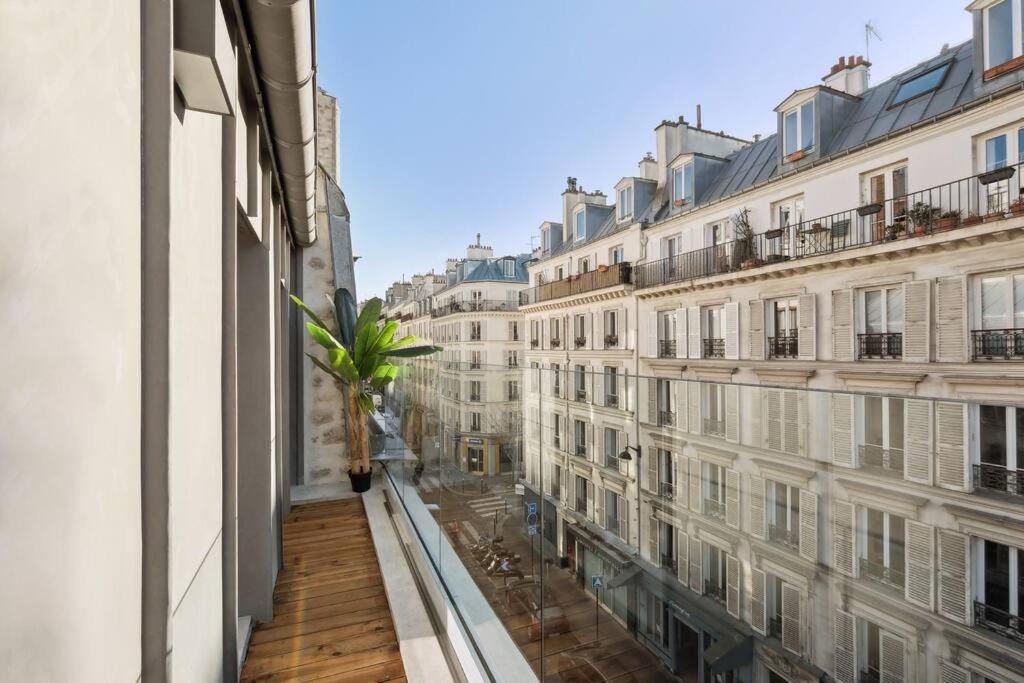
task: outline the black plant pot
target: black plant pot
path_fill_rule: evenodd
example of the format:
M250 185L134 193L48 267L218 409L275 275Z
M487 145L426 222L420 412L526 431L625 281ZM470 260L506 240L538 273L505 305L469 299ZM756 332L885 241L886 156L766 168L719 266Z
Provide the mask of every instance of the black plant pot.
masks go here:
M987 185L1007 179L1013 176L1015 172L1015 168L1012 166L1007 166L980 174L978 177L979 182L983 185Z
M371 485L372 469L362 473L355 473L349 470L349 476L353 492L360 493L366 492L370 489Z
M884 208L882 204L876 202L859 207L857 210L858 215L862 217L879 213Z

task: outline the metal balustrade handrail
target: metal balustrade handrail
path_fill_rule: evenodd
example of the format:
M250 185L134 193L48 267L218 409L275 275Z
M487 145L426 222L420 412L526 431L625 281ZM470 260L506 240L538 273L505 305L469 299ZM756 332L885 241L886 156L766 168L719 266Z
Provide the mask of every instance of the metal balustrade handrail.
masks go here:
M455 301L433 308L430 315L435 318L458 313L491 312L513 312L518 310L519 305L518 301L512 300L472 300L468 301Z
M871 246L909 237L947 231L1013 215L1024 215L1024 203L1020 192L1005 177L994 181L992 172L985 172L878 202L756 233L749 239L737 239L667 257L653 262L633 266L633 280L637 289L690 281L701 278ZM1017 164L999 170L999 175L1019 175L1024 164Z
M996 491L1024 497L1024 477L1016 470L1012 470L1001 465L989 463L972 464L974 488L976 490Z
M998 358L1007 360L1014 359L1024 359L1024 328L1008 328L1004 329L971 330L972 344L972 356L974 360L992 360Z
M534 287L520 291L519 299L520 305L529 305L624 284L631 283L631 264L625 261L608 266L598 266L597 269L551 282L538 284Z

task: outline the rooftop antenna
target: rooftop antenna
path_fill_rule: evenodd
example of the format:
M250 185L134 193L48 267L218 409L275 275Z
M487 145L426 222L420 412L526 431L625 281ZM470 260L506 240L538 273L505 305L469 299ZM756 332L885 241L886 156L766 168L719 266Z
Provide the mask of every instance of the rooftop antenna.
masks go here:
M880 41L883 40L870 20L864 25L865 35L865 61L870 61L870 53L869 46L872 35Z

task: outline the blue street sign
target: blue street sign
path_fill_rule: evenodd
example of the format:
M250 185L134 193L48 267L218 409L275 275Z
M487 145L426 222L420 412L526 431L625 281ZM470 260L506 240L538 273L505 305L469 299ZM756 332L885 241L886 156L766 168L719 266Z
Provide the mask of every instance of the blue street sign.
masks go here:
M527 514L537 514L537 504L534 502L527 502Z
M603 588L603 575L594 575L592 578L592 586L594 589Z
M527 521L528 525L535 526L538 520L536 513L532 513L527 516Z

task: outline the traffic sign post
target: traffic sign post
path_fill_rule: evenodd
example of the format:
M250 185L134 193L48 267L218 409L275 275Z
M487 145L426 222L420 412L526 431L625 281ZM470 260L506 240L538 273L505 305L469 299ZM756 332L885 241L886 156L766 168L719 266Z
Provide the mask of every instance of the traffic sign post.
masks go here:
M603 586L603 575L594 575L592 578L592 585L595 595L595 643L599 643L599 623L600 601L600 590Z

